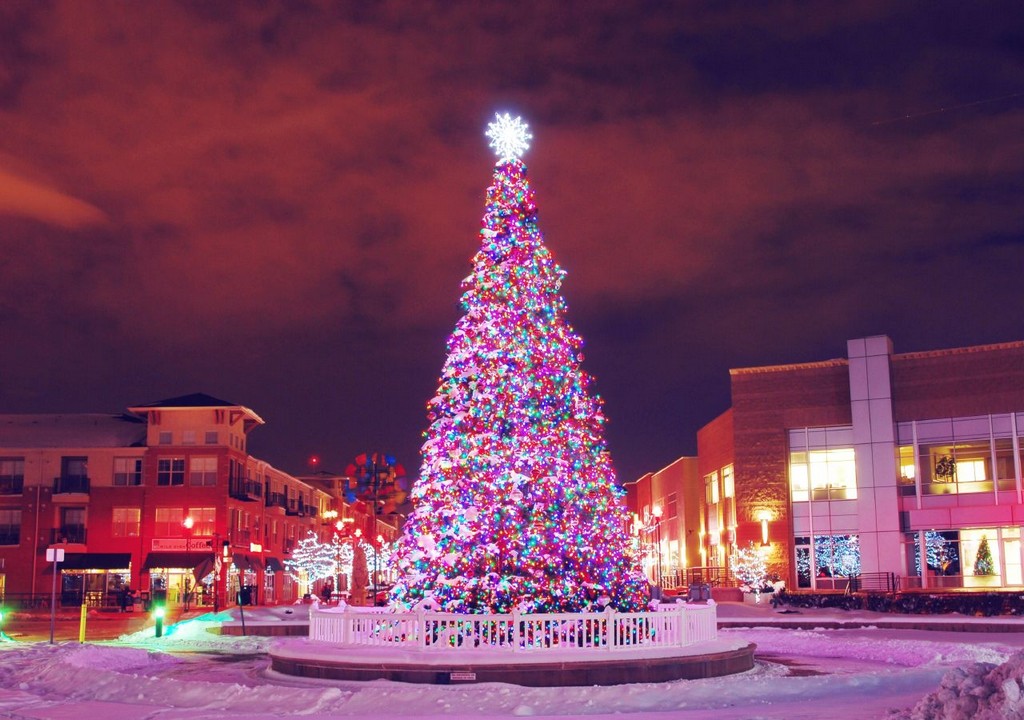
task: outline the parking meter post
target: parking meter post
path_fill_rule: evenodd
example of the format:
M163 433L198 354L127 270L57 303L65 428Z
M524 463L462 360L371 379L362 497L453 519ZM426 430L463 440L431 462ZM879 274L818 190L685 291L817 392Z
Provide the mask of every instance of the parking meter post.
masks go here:
M244 612L244 606L242 594L242 589L244 586L244 573L240 572L239 575L239 592L238 601L242 631L242 635L246 636L246 630Z
M84 602L80 608L80 618L79 633L78 637L79 643L84 643L85 641L87 614L87 606Z
M158 638L162 637L163 633L163 627L165 608L161 605L156 605L154 609L155 627L155 637Z

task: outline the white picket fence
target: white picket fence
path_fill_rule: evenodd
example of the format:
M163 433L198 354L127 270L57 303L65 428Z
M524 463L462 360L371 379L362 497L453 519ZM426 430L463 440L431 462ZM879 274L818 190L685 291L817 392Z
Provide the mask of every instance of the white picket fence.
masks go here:
M313 640L337 644L429 650L462 650L497 649L515 652L529 652L551 650L595 650L606 651L678 647L711 641L717 639L717 616L715 604L680 604L664 605L654 612L619 613L609 608L605 612L589 613L473 615L421 611L396 613L381 609L347 607L342 610L311 607L309 637Z

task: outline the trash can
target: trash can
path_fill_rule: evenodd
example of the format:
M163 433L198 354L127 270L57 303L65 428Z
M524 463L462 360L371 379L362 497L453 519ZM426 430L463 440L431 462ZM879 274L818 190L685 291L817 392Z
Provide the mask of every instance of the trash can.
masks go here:
M711 588L709 584L703 583L691 583L688 588L688 594L687 598L688 602L707 602L711 597Z

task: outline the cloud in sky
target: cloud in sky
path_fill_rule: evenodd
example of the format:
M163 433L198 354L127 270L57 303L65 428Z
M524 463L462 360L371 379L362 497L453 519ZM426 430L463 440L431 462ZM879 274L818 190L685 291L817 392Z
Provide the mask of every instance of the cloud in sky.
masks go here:
M0 214L25 217L71 230L83 226L99 223L104 220L104 214L96 207L79 199L70 196L44 184L27 179L0 167Z
M493 161L482 132L495 111L524 115L536 136L526 159L538 195L541 228L557 260L566 268L570 318L588 342L587 362L608 405L612 451L625 476L663 465L693 448L695 430L728 405L727 367L833 357L854 334L891 333L899 351L1024 337L1021 321L1003 310L1019 302L1007 267L1021 254L1024 103L1020 100L1024 40L1008 19L1024 13L1010 2L984 8L863 2L809 9L788 3L634 4L608 1L547 4L408 3L12 2L0 6L0 158L0 242L11 254L0 289L5 376L0 381L0 411L99 410L200 390L251 406L271 422L260 430L270 460L292 471L314 450L339 467L372 444L389 444L411 468L457 307L459 280L468 272Z

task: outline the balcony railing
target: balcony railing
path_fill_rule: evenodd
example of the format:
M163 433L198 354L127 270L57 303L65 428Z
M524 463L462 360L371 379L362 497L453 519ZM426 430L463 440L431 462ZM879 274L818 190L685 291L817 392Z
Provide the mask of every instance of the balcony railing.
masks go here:
M90 490L90 480L87 476L79 475L63 475L54 479L53 488L54 494L73 493L88 494Z
M269 492L266 495L266 507L274 507L287 508L287 500L285 495L281 493Z
M305 504L297 500L289 500L286 509L287 515L293 516L314 517L316 508L312 505Z
M261 497L262 493L262 484L250 480L236 479L230 479L229 486L229 493L233 498L242 500L253 501Z
M0 495L19 495L23 493L24 478L20 476L0 476Z
M70 525L51 529L51 544L67 543L80 544L86 543L87 533L85 526L77 525Z

